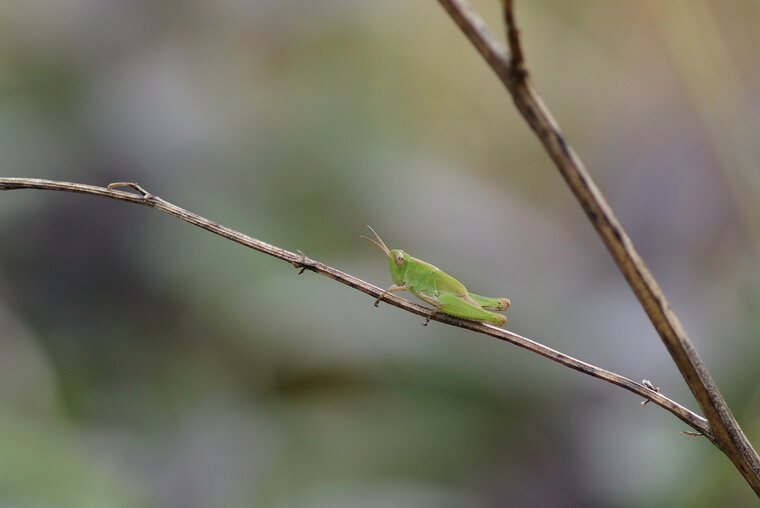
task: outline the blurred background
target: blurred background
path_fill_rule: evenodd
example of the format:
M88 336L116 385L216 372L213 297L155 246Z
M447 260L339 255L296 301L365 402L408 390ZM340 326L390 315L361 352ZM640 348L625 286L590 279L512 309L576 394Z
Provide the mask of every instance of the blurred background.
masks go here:
M496 340L422 320L329 280L237 245L150 209L89 196L37 191L0 193L0 507L495 507L499 506L672 507L750 506L755 497L727 459L704 439L679 434L688 428L672 415L623 391ZM132 180L173 203L277 246L294 250L383 287L391 285L384 256L359 237L371 223L389 245L438 265L477 293L511 298L508 329L635 380L648 379L689 408L698 408L661 343L574 199L497 81L437 2L248 0L31 0L0 3L0 161L2 175L57 179L98 185ZM545 1L517 3L517 15L534 81L660 283L750 439L760 445L760 275L758 271L760 72L757 56L760 4L750 0L670 2ZM477 0L473 4L501 35L498 1Z

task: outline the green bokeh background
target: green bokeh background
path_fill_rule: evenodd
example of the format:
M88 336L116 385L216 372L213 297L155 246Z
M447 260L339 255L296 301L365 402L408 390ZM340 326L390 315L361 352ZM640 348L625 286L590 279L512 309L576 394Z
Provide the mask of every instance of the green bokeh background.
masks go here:
M185 507L677 507L751 506L755 497L726 458L705 440L678 434L687 428L670 414L629 394L503 343L412 316L324 278L233 244L156 211L87 196L37 191L0 192L0 507ZM32 0L0 3L0 162L3 175L48 178L101 185L120 180L136 181L163 198L264 241L296 251L384 287L390 281L380 252L358 238L371 223L389 244L440 266L479 293L512 298L508 329L637 380L650 379L669 396L696 410L697 406L637 303L570 193L498 82L435 1L285 0ZM751 440L760 444L758 217L759 7L757 2L558 1L518 2L518 16L534 81L654 273ZM472 2L494 28L501 28L497 1Z

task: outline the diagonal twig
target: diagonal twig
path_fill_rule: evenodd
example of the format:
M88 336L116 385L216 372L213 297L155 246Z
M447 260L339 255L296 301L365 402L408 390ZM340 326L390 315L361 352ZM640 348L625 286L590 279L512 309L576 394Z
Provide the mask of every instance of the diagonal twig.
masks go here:
M0 177L0 190L35 189L76 192L119 200L151 207L188 222L227 239L290 263L299 270L311 270L376 298L383 293L382 289L351 275L309 258L301 252L295 253L251 237L179 207L150 193L135 183L119 182L103 187L67 182L40 179ZM430 309L394 295L385 295L382 300L394 306L423 317L493 337L523 348L577 371L623 388L662 407L712 441L714 440L710 427L705 419L669 398L643 384L637 383L625 377L574 358L537 342L497 327L440 313L433 314ZM120 191L118 187L129 187L140 193Z
M513 102L542 144L577 199L650 319L675 363L706 416L714 433L714 442L736 466L756 494L760 495L760 459L738 424L708 371L665 297L609 205L578 156L563 137L557 123L533 87L526 67L514 15L513 0L502 0L507 28L507 38L511 52L507 50L465 0L439 0L440 3L501 80L512 97Z

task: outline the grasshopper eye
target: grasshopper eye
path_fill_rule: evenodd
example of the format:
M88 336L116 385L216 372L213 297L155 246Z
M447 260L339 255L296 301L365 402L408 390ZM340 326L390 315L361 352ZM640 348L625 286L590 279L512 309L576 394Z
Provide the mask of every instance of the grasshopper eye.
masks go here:
M401 252L397 252L394 256L394 260L397 266L401 266L402 265L404 261L404 257L402 253Z

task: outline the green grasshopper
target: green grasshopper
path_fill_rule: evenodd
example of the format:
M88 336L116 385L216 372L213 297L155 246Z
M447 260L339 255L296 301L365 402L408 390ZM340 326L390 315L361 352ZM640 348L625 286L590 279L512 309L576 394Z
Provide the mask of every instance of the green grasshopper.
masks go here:
M388 257L390 273L394 284L380 294L373 305L378 306L381 299L386 295L397 291L408 290L422 300L434 306L435 310L431 316L441 312L454 316L501 326L507 322L506 316L488 311L493 310L504 311L511 305L510 299L502 298L494 298L481 296L468 292L464 285L435 266L413 257L399 249L390 250L376 232L368 225L375 239L364 236L360 237L379 247Z

